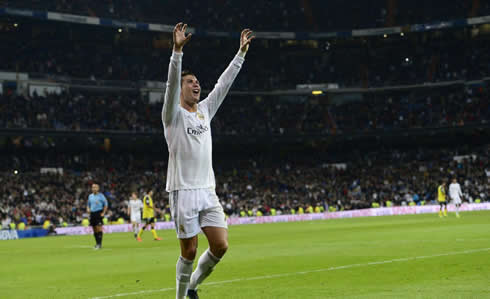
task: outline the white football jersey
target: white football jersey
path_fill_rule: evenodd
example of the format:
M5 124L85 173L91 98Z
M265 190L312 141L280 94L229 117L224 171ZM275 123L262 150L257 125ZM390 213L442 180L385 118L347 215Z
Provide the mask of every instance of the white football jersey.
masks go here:
M129 205L131 215L141 215L141 211L143 208L143 203L140 199L136 199L136 200L131 199L129 202L128 207ZM139 218L141 218L140 216Z
M210 122L227 94L234 80L238 74L245 59L236 55L219 79L217 83L206 99L198 103L197 112L189 112L180 105L182 53L175 53L171 56L162 114L162 119L166 141L168 146L169 154L166 188L166 192L189 189L215 188L215 178L212 163L212 139Z
M462 192L459 183L451 183L449 187L449 192L450 198L455 199L460 199L462 196Z

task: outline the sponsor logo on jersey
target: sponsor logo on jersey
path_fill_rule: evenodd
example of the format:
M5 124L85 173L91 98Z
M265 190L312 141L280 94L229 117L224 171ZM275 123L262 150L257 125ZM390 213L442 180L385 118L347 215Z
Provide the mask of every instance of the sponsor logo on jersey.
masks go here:
M191 135L198 136L204 133L210 129L206 126L200 125L194 128L187 128L187 133Z

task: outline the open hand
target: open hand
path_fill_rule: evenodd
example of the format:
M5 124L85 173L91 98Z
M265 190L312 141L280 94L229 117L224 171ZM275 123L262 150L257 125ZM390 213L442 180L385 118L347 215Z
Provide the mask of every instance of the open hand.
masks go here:
M246 52L248 51L250 42L256 37L252 35L252 30L248 29L244 29L241 33L240 42L240 51L242 52Z
M185 33L187 26L188 25L181 22L175 26L173 33L174 51L178 52L182 52L183 47L190 39L192 35L191 33L190 33L186 35Z

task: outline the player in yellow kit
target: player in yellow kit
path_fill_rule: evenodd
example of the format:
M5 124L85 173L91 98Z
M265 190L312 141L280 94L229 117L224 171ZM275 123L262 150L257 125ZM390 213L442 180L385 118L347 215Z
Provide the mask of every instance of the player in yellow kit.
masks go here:
M139 232L137 237L137 241L140 242L142 241L141 236L144 230L149 225L151 225L151 231L155 240L158 241L162 240L157 234L155 228L155 209L152 198L153 194L153 190L150 190L147 195L144 196L143 203L143 219L145 222L144 226L141 228Z
M447 217L447 209L446 190L446 184L443 180L442 183L438 188L438 201L440 205L439 217L441 217L442 219L443 212L445 217ZM443 205L444 207L444 212L443 209Z

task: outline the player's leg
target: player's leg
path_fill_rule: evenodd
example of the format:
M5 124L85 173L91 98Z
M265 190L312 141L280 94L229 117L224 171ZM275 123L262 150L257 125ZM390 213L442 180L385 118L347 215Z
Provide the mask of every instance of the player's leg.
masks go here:
M181 251L176 267L176 298L180 299L184 298L187 294L198 244L198 233L200 232L199 217L196 198L191 196L193 192L175 191L170 193L170 199L171 213L174 220L176 230L180 245Z
M138 229L138 225L136 221L132 221L132 230L134 234L134 237L137 238Z
M189 288L193 292L197 289L198 285L202 283L212 272L226 252L228 248L228 231L224 213L221 206L216 207L208 210L202 211L200 216L201 220L201 228L208 240L209 247L200 257L196 268L191 277L191 282Z
M93 227L92 225L94 238L95 239L96 243L94 248L97 249L98 249L99 240L98 233L98 229L96 225L94 225Z
M456 208L456 217L458 218L460 217L459 212L460 207L461 205L460 201L455 204Z
M137 235L137 239L140 243L142 241L141 236L144 230L145 230L149 223L149 221L146 217L144 220L145 220L145 224L142 226Z
M183 239L179 239L181 251L181 253L176 266L176 299L183 299L187 294L192 273L194 259L197 251L198 237L196 234L194 237Z
M226 252L228 248L228 233L227 229L220 227L203 227L202 229L208 240L209 247L200 257L196 268L191 277L191 282L189 286L189 290L196 290L199 284L200 284L211 274L215 267L220 261Z
M100 214L100 212L93 212L92 214L91 212L90 222L92 223L90 223L93 229L93 232L96 243L94 249L99 249L101 248L102 238L102 226L101 228L102 222L102 218Z
M444 216L447 217L447 201L445 201L444 204Z
M95 215L94 213L90 213L90 226L92 227L93 231L93 235L96 242L96 245L95 245L97 248L97 243L98 237L96 227Z
M440 208L439 213L439 217L442 218L443 203L444 202L439 202Z
M102 224L99 224L98 229L99 233L98 231L99 239L99 248L103 247L102 246L103 232L103 228Z
M157 235L156 231L155 226L155 220L156 219L152 218L151 226L151 230L154 240L158 241L163 240Z

